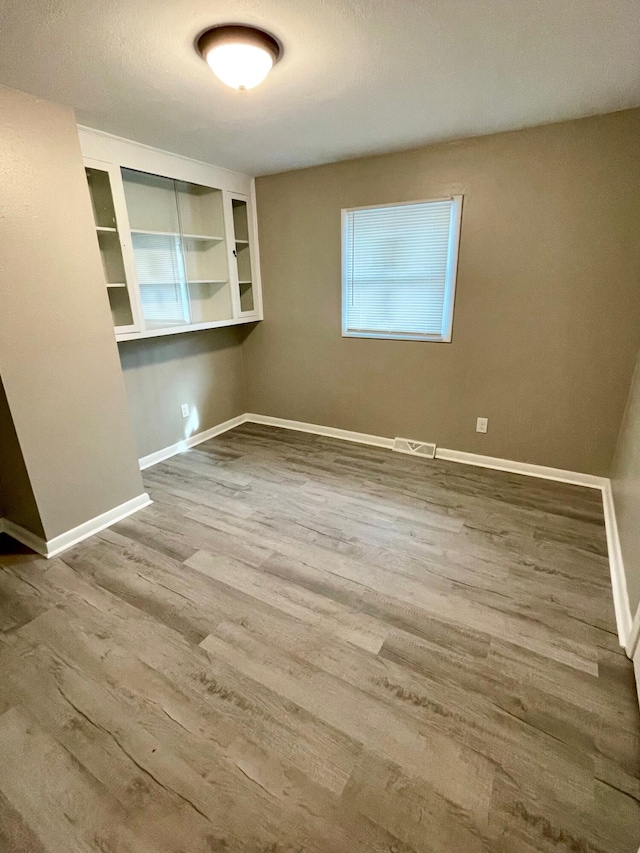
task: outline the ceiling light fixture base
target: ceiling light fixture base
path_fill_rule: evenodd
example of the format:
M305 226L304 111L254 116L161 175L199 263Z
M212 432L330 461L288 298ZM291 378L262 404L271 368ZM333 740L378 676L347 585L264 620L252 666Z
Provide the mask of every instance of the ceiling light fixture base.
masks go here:
M282 46L273 36L261 29L239 24L227 24L209 28L200 34L196 41L196 49L220 80L235 89L250 89L262 82L271 69L282 56Z

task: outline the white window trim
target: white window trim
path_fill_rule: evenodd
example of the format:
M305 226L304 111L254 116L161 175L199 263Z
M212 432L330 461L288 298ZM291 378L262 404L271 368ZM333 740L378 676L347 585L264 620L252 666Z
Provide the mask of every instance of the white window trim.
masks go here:
M427 341L449 343L452 339L453 316L455 300L463 195L455 195L443 197L377 205L367 205L341 209L341 246L342 256L341 260L342 316L342 337L397 340ZM453 200L451 216L452 239L450 240L448 252L441 335L416 335L396 333L365 332L349 330L346 323L348 294L347 281L347 268L346 221L348 213L359 210L366 210L432 203Z

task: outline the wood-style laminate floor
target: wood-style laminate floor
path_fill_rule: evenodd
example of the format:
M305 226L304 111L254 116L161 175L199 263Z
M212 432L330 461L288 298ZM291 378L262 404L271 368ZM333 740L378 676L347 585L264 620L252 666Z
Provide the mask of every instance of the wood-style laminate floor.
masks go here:
M632 669L616 641L600 495L597 491L449 463L416 459L387 451L266 427L246 425L144 472L154 505L51 561L13 551L7 538L0 566L0 850L15 853L156 853L254 853L482 853L635 853L640 842L640 727Z

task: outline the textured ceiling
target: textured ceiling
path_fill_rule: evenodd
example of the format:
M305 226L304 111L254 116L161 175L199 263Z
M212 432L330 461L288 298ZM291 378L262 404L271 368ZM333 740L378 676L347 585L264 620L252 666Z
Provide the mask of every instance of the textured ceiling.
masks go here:
M640 0L311 0L34 0L0 0L0 82L74 107L80 123L183 154L256 175L355 156L621 109L640 105ZM221 85L193 50L193 38L208 25L227 22L255 24L272 31L284 44L284 56L263 85L249 92L236 92Z

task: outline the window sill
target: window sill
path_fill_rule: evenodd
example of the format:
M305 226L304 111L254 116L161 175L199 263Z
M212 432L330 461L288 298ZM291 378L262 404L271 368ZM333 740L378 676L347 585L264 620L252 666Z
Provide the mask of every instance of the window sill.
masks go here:
M391 334L366 332L346 331L343 330L342 337L347 338L373 339L382 340L423 341L421 342L444 343L451 343L451 336L417 335L413 335L397 333Z

